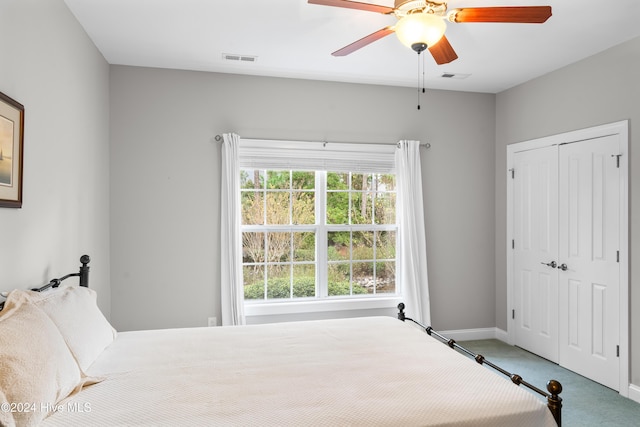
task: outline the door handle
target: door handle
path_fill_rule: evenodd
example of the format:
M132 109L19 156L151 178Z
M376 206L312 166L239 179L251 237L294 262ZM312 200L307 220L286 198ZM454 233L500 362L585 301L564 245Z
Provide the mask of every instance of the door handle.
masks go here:
M562 264L557 267L557 268L562 270L563 271L567 271L568 267L565 263Z
M548 263L541 262L541 264L546 265L552 268L556 268L557 266L556 262L554 261L552 261Z

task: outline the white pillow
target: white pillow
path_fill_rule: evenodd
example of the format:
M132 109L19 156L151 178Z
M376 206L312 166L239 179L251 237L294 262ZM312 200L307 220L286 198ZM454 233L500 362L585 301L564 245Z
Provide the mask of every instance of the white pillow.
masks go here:
M97 297L96 292L86 287L70 286L50 291L46 291L42 293L30 292L34 303L46 313L57 327L83 372L95 361L102 352L116 338L116 332L97 306Z
M24 291L15 290L8 295L4 308L0 313L0 397L2 401L0 411L0 426L27 426L38 425L55 407L57 403L82 387L82 374L56 326L46 314L30 301L28 294Z

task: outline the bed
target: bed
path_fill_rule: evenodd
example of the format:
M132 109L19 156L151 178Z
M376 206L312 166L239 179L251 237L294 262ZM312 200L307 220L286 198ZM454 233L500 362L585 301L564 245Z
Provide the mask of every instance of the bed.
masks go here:
M548 403L513 382L530 386L516 375L503 371L511 380L481 365L491 363L469 352L480 364L448 347L462 349L455 342L444 338L428 327L416 326L400 309L399 320L388 316L229 327L212 327L116 332L98 310L94 291L88 288L89 257L83 256L80 272L52 280L41 289L11 292L0 315L0 425L82 426L93 425L126 426L399 426L515 426L548 427L560 425L561 385L551 380L548 392L533 390L547 397ZM79 275L81 286L62 284L61 280Z

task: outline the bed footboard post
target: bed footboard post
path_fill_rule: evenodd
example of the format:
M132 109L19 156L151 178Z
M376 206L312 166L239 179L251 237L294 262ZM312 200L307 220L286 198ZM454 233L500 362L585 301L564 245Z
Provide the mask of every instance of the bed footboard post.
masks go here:
M402 321L405 321L406 317L404 312L405 304L403 303L399 303L397 307L398 309L398 313L397 318Z
M562 427L561 418L562 398L558 396L562 391L562 385L556 380L550 380L547 384L547 389L551 395L547 397L547 405L553 416L558 426L558 427Z
M89 287L89 271L90 269L88 265L90 261L89 255L83 255L80 259L81 264L79 271L79 285L85 287Z

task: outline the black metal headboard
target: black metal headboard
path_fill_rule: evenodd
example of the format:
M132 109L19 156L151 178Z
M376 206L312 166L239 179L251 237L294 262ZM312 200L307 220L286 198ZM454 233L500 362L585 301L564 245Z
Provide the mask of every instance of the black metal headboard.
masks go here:
M89 255L83 255L80 259L81 265L78 273L71 273L61 277L52 279L46 284L40 287L30 289L33 291L41 292L46 290L50 288L58 288L61 282L71 277L79 277L79 286L88 287L89 285L89 271L90 269L88 265L90 261ZM0 302L0 311L4 306L4 302Z
M64 276L60 278L56 278L52 279L46 284L38 288L32 288L31 291L41 292L47 289L52 288L57 288L61 283L63 281L71 277L79 277L79 285L84 287L88 287L89 281L89 268L88 264L90 261L90 257L87 255L83 255L80 259L81 265L78 273L71 273Z

